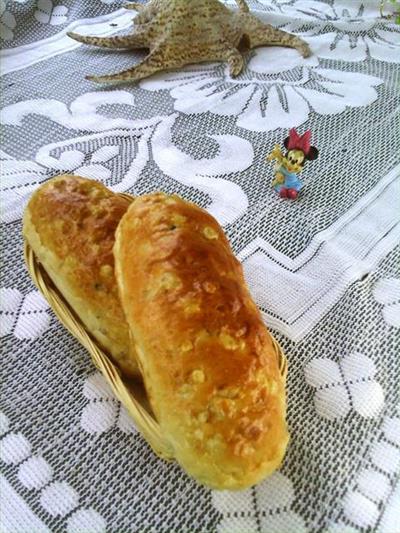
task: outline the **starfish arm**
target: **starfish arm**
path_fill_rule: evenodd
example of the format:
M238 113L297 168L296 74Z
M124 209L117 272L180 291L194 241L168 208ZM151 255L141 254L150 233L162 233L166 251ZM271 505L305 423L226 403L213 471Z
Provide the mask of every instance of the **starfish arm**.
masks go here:
M123 8L137 11L137 15L133 18L136 24L144 24L150 22L157 14L162 6L162 1L158 0L151 0L144 4L136 2L125 4Z
M259 46L268 45L281 46L295 48L304 58L309 57L311 53L309 46L305 41L296 36L268 25L263 25L252 31L250 39L250 47L253 48Z
M139 12L145 8L145 4L140 3L136 2L132 2L134 3L128 3L123 5L122 7L125 9L130 10L134 10Z
M67 35L71 38L79 42L90 45L108 48L133 49L134 48L144 48L148 47L144 35L132 34L124 36L105 37L85 36L72 32L67 32Z
M244 65L244 60L242 54L235 48L231 48L222 54L221 59L226 60L228 63L230 75L233 77L235 77L241 73L243 69Z
M250 12L249 11L249 8L245 0L235 0L237 5L238 5L240 11L246 13Z
M152 52L141 62L131 68L114 74L99 76L86 76L86 79L100 83L112 81L137 81L147 77L159 71L182 66L182 62L173 58L167 59L165 57L165 53L158 48L157 48Z

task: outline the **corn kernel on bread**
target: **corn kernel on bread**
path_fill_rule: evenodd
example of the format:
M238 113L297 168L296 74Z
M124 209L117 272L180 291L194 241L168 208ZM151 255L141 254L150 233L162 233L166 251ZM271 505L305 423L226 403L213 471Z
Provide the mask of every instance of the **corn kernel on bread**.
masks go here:
M23 224L23 234L54 283L90 332L113 358L125 374L133 376L139 373L134 354L129 351L129 331L119 299L114 270L114 260L112 252L116 227L129 205L129 201L118 196L96 181L69 175L63 175L51 179L35 191L25 210Z
M118 226L114 251L117 279L122 303L129 326L150 401L163 433L172 445L178 462L199 481L211 487L221 489L240 489L256 483L276 469L282 461L288 440L285 418L285 389L272 339L246 286L240 264L233 255L228 242L218 222L202 209L177 197L157 193L135 199Z

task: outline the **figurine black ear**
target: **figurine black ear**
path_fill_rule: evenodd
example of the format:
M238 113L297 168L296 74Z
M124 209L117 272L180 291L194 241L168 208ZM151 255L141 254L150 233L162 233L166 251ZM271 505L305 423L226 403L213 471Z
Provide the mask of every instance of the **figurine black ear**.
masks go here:
M309 151L306 157L306 159L311 160L315 160L318 156L319 154L318 149L312 146L311 146Z
M284 140L284 144L283 142L285 148L287 149L288 147L289 141L289 137L288 137Z

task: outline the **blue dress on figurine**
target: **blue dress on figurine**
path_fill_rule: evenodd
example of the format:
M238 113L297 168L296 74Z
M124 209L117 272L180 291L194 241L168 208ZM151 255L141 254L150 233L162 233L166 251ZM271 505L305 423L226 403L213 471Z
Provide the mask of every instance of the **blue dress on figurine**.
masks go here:
M283 183L279 183L274 186L274 189L279 193L283 188L288 189L293 189L299 192L303 186L296 173L291 173L282 165L280 165L276 172L283 174L285 178Z

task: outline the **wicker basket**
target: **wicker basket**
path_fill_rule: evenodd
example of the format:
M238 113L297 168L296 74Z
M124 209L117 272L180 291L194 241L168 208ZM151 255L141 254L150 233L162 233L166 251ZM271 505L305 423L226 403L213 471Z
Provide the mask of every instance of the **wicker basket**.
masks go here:
M24 247L25 261L32 280L43 295L60 321L77 340L88 350L94 363L106 379L118 400L123 404L134 421L137 427L157 455L164 459L169 460L174 459L173 450L168 441L163 435L160 427L151 410L143 385L133 380L124 378L117 367L88 332L82 322L72 310L52 281L43 267L36 258L34 252L26 241ZM279 362L280 371L285 380L287 371L287 360L279 344L274 340L274 344ZM126 194L119 195L131 201L133 197Z

